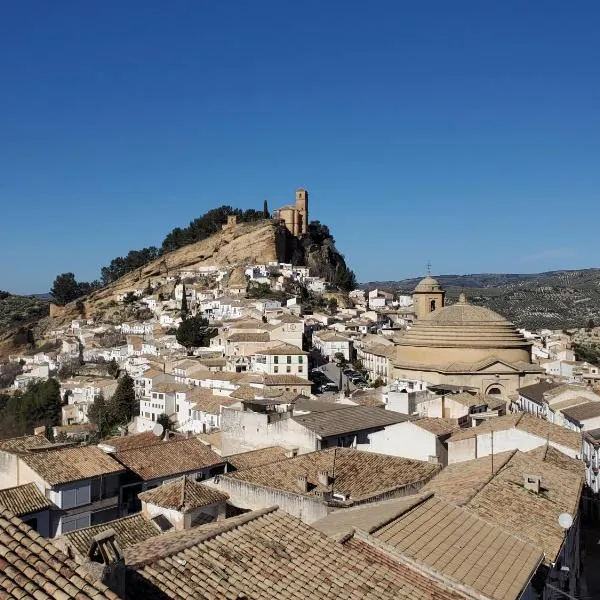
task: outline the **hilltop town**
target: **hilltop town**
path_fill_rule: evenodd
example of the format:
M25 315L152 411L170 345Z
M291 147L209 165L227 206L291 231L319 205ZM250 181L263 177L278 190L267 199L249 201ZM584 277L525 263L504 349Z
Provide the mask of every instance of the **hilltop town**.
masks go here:
M7 597L64 598L380 598L505 600L592 597L600 591L589 562L598 555L588 538L600 515L600 368L592 351L581 360L581 348L595 349L598 328L525 330L461 292L449 300L446 288L430 272L403 291L359 288L325 225L309 220L308 190L297 189L294 202L249 223L230 215L213 236L170 251L74 301L51 304L48 316L31 325L22 341L5 345L0 374L0 585Z

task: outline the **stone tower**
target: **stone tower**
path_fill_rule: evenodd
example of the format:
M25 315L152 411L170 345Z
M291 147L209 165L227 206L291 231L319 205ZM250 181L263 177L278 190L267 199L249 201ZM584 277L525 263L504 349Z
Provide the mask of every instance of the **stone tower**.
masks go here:
M296 230L293 235L300 236L308 232L308 191L300 187L296 192L296 209L297 213L296 218Z
M444 306L445 298L445 291L436 279L428 275L415 287L412 296L415 319L422 319L430 313Z

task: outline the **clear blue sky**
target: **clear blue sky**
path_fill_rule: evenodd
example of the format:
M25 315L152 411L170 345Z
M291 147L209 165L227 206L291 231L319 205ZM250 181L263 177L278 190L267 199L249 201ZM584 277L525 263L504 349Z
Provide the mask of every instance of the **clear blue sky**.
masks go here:
M506 1L301 1L103 0L95 3L78 0L0 1L0 288L23 293L45 292L58 272L73 271L82 281L98 277L100 267L131 249L160 243L166 233L220 204L261 208L265 197L272 209L293 199L295 187L309 188L312 218L327 223L360 281L421 275L430 259L435 273L520 272L598 266L600 201L600 2Z

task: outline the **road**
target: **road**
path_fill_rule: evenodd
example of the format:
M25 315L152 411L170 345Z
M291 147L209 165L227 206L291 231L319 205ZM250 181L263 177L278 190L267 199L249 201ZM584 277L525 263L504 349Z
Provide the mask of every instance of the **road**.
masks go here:
M339 386L340 371L339 367L334 363L327 363L318 368L335 384ZM346 385L350 385L349 386L350 391L355 391L356 387L353 383L348 380L346 376L342 374L342 390L346 390Z

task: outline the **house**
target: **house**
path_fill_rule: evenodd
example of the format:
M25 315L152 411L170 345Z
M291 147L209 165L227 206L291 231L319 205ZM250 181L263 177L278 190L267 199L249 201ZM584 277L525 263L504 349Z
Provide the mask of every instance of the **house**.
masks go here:
M346 545L356 539L368 541L375 545L390 558L418 565L446 581L454 582L468 598L500 600L517 600L534 597L534 590L531 581L543 560L543 550L516 535L507 534L500 526L487 522L478 516L438 498L428 493L335 512L312 524L315 528ZM490 545L497 540L491 552Z
M9 510L0 507L0 537L4 551L2 555L2 572L0 578L0 596L4 598L59 598L63 600L119 600L119 596L111 591L93 576L83 567L77 565L49 541L40 535Z
M182 590L178 597L185 594L199 598L257 598L272 600L295 596L321 600L346 597L385 600L404 598L447 600L463 600L468 596L455 590L456 586L435 576L429 571L391 559L375 547L356 540L341 544L274 506L226 520L199 535L194 529L170 534L139 544L124 553L128 571L128 593L150 600L158 600L175 594L174 590ZM169 535L168 546L164 543Z
M197 482L186 476L182 477L164 484L156 488L140 493L138 497L142 504L142 514L149 520L159 516L166 518L175 530L189 529L195 526L223 519L226 515L226 503L230 496L225 493Z
M357 345L357 357L361 362L367 372L368 376L371 381L381 380L386 385L390 377L390 360L393 356L395 351L393 343L388 342L387 344L377 343L379 344L371 344L360 346Z
M464 392L445 394L428 394L416 397L415 412L422 416L437 418L457 419L461 426L470 425L473 421L500 416L506 414L506 399L499 395Z
M304 331L304 322L302 319L290 314L282 314L269 320L269 333L271 341L277 341L300 348L302 348Z
M271 348L267 348L256 352L252 358L252 370L261 373L269 375L290 374L303 379L308 379L308 353L297 346L286 344L282 344Z
M300 414L296 413L285 398L256 398L242 402L243 408L239 409L234 406L222 409L221 427L222 433L222 450L224 455L228 455L274 445L279 445L289 448L297 448L299 453L305 453L336 446L357 447L365 450L375 448L381 451L389 446L389 439L381 433L388 427L407 420L408 416L369 406L332 404L330 409Z
M291 451L281 446L273 446L251 451L235 454L225 457L227 462L227 472L237 471L260 466L283 460L287 458L292 458L298 454L294 450Z
M272 463L221 475L213 483L229 495L232 504L241 508L254 510L274 505L307 523L315 521L335 510L341 510L354 505L413 494L438 472L439 466L420 461L360 451L348 448L331 448Z
M45 497L37 486L33 483L25 484L3 489L0 489L0 509L6 509L19 518L26 524L42 536L47 538L52 536L52 511L58 508L49 499Z
M460 430L454 433L448 440L448 463L450 464L516 449L526 451L545 445L551 446L559 450L564 454L573 458L580 458L582 453L582 435L566 428L532 416L527 413L517 413L491 419L479 426Z
M342 354L345 360L349 361L352 356L352 344L351 340L331 331L323 330L321 331L314 331L312 335L312 343L314 348L331 361L335 359L336 354Z
M78 446L76 447L51 447L39 450L32 449L18 455L16 484L34 483L46 498L52 501L59 510L53 514L51 529L52 536L107 521L116 518L119 513L119 494L120 476L126 471L118 462L94 446Z
M139 511L140 505L137 496L139 492L155 488L167 481L186 475L190 476L197 480L203 480L225 471L225 461L213 452L204 444L195 438L181 439L176 437L165 439L161 443L157 443L153 440L147 445L118 450L114 455L115 459L127 470L127 476L123 478L123 484L120 491L121 504L126 514Z

